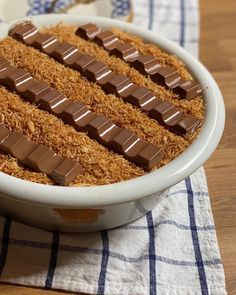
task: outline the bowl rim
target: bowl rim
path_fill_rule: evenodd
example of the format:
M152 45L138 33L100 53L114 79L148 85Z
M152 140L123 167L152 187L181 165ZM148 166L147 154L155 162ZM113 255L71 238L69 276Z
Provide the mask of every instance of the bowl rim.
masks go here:
M133 179L112 184L86 187L67 187L53 186L35 183L17 178L0 172L0 193L8 198L24 202L39 204L50 207L78 208L82 208L106 206L128 202L137 200L164 190L179 182L191 174L201 166L211 155L219 142L223 132L225 120L225 109L222 95L219 88L211 75L205 67L196 59L180 46L169 40L132 24L111 19L100 17L82 16L62 14L51 14L23 18L6 23L0 24L0 37L5 37L10 27L19 22L25 20L31 20L37 27L44 26L54 25L60 22L77 25L84 23L93 22L104 28L109 27L115 27L141 37L147 41L155 44L167 52L174 54L185 63L187 67L204 90L204 98L206 105L206 111L202 129L199 135L189 147L175 159L161 168L142 176Z

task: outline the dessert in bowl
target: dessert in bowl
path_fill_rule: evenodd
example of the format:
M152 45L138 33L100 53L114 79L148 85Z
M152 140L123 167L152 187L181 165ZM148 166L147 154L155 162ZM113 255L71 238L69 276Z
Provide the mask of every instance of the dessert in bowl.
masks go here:
M5 173L0 174L1 211L23 221L43 228L70 231L91 231L114 227L131 221L141 216L161 200L163 191L192 173L203 164L215 149L223 132L224 122L224 105L220 91L210 74L200 63L178 46L152 33L128 24L107 19L60 15L46 15L2 25L0 42L2 127L7 129L11 136L19 137L18 133L23 132L25 141L32 141L38 148L47 150L47 154L42 153L29 152L25 146L25 153L9 146L7 140L2 140L1 170ZM69 186L52 185L56 183ZM10 37L4 39L9 33Z

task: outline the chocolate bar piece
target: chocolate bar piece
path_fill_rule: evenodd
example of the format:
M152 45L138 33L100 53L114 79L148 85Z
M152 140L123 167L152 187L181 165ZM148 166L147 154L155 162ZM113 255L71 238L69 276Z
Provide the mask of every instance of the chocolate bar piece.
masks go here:
M19 24L18 24L11 29L10 31L10 35L14 38L23 42L27 44L31 44L31 43L39 33L39 32L35 26L32 23L28 22L24 22Z
M178 118L181 119L187 117L191 121L197 122L190 128L184 123L180 129L176 121L165 120L161 113L156 114L159 110L154 108L162 103L164 108L165 103L155 97L154 93L144 87L140 87L132 83L128 77L123 75L118 75L113 72L103 63L99 62L93 57L89 55L80 53L72 45L59 42L58 47L51 51L48 55L58 59L62 64L79 71L82 75L86 77L91 81L95 82L102 87L105 92L114 94L120 97L145 111L149 116L157 120L159 123L175 133L183 135L193 131L200 126L201 122L189 115L185 115L178 109ZM153 79L164 85L165 83L177 93L182 93L186 98L194 96L195 86L191 84L185 85L183 80L175 70L169 67L164 67L158 64L155 58L148 56L139 56L137 66L143 65L143 71L146 69ZM76 123L71 123L75 128L82 131L86 130L89 120L93 118L93 114L87 109L82 112L81 116ZM110 41L111 35L107 32L101 36L103 36L106 43L106 36ZM0 68L3 67L6 71L6 65L4 64L4 60L0 61ZM64 58L66 51L72 52L69 58ZM171 117L171 112L167 114ZM37 96L40 97L41 93ZM3 75L5 78L6 74ZM33 47L34 42L32 42Z
M172 88L173 92L177 94L183 98L187 100L189 100L197 96L198 95L200 95L202 91L201 90L199 84L198 84L194 81L190 80L188 81L180 81L183 83L179 83L173 87Z
M191 133L192 132L197 128L201 126L201 121L198 119L193 117L186 114L181 113L177 108L168 102L166 102L160 101L149 113L151 117L157 120L160 124L164 126L168 126L169 130L174 132L177 134Z
M77 127L76 122L81 118L79 117L83 117L89 110L85 104L81 102L76 102L69 105L65 110L64 109L60 115L61 119L67 123L75 127L76 125Z
M88 23L88 24L81 26L76 30L75 34L80 37L87 40L92 40L95 36L99 34L101 30L96 24Z
M16 71L13 71L7 75L4 82L6 86L11 87L9 88L14 89L14 91L18 92L22 90L22 86L24 86L24 84L31 82L32 78L30 74L25 70L24 69L20 69Z
M149 55L144 55L140 54L136 48L131 44L125 43L118 39L114 33L107 31L103 31L99 33L99 28L94 24L80 26L77 30L75 34L87 40L91 40L101 46L108 51L112 55L114 55L119 58L128 63L143 75L149 75L154 82L159 84L169 89L170 89L182 99L190 100L201 94L201 90L199 85L193 81L187 81L180 77L176 70L167 66L163 66L159 64L157 58ZM86 37L89 33L89 31L92 27L97 33L91 38Z
M122 59L126 62L131 62L135 60L136 60L139 55L138 51L136 49L133 45L126 43L120 42L116 42L112 50L110 50L110 54L120 58L121 59Z
M158 62L156 58L152 56L148 55L139 55L137 59L131 62L130 65L133 67L142 74L145 75L152 75L155 70L161 66Z
M108 31L104 31L96 35L96 37L92 40L96 43L100 46L101 46L108 50L112 50L113 49L115 45L118 40L118 38L112 32Z
M155 97L154 93L146 88L142 87L136 87L125 99L125 100L138 107L142 109L143 111L148 112L154 108L158 102L159 100Z
M55 37L47 34L43 34L39 33L36 37L31 44L34 47L38 49L47 54L50 54L56 48L57 48L60 43L58 39Z
M41 96L42 96L49 90L49 86L43 83L39 82L38 82L33 79L29 85L28 84L26 89L19 89L18 94L20 94L21 95L31 103L37 103Z
M147 148L150 144L144 141L140 144L141 140L132 132L126 129L117 127L109 118L102 115L97 115L91 112L85 104L78 102L74 102L68 99L61 93L49 87L45 88L45 84L38 82L35 81L28 72L18 69L1 59L0 64L6 64L6 73L7 67L11 67L11 71L9 75L5 75L1 82L3 85L7 86L10 90L15 91L20 77L27 77L32 80L28 90L24 88L18 88L18 94L31 102L34 102L40 108L47 111L60 118L65 122L73 126L76 130L88 132L89 136L106 146L121 154L127 159L133 162L147 170L151 169L158 164L164 155L163 151L159 147L155 146L155 151L159 156L155 157L156 161L153 160L153 156L147 152L145 160L138 160L142 158L140 154L142 150ZM37 171L52 175L51 177L55 177L59 181L67 182L70 177L70 173L73 173L74 169L69 163L64 164L54 172L54 167L57 163L59 157L53 156L53 151L46 151L46 147L39 145L29 156L24 154L18 155L22 162ZM95 68L86 67L87 75L93 75L95 80L99 79L101 72L104 76L104 68L94 62ZM10 148L6 144L5 151L15 155L13 148L24 145L16 136L13 147L11 142ZM134 140L127 141L123 134L130 135ZM3 131L0 135L0 140L5 140L6 135ZM116 91L122 91L123 86L119 86ZM60 174L63 169L65 169L65 173L62 175ZM69 172L68 177L64 175ZM115 141L119 138L119 142Z
M57 45L60 45L57 47L50 53L52 57L56 59L58 61L62 63L65 63L70 64L70 60L71 62L75 59L75 55L77 58L79 55L78 48L77 50L76 46L68 44L69 43L62 43Z
M161 151L156 149L156 146L152 144L150 144L143 149L141 151L138 155L137 160L140 163L142 163L142 165L148 165L153 166L154 163L161 160L163 156L162 155Z
M47 90L42 93L37 101L37 103L41 109L45 110L53 114L59 114L65 110L71 103L64 95L57 91L49 88Z
M107 93L111 93L116 95L117 96L122 96L120 97L127 96L125 91L128 91L128 88L134 85L131 81L127 76L114 74L111 78L106 84L102 85L102 87Z
M73 160L69 159L63 159L60 163L53 171L51 174L51 176L56 182L64 184L67 183L69 183L75 179L80 172L81 170L80 165Z
M84 76L86 77L93 82L97 82L110 73L111 73L111 71L108 66L107 67L104 63L96 61L97 62L92 63L91 65L87 66L84 72Z
M83 172L83 169L80 164L76 161L68 159L65 159L57 155L50 149L43 145L34 143L21 133L17 132L12 132L4 126L5 125L0 124L0 152L9 154L17 159L20 163L29 168L35 171L47 174L50 177L57 183L61 185L67 185Z
M71 65L72 68L78 71L83 75L85 71L85 69L94 63L97 62L95 58L93 56L86 54L82 54L76 58Z
M112 136L114 132L114 128L117 127L118 128L110 119L103 115L97 115L99 116L95 116L88 124L87 130L92 137L95 138L101 143L105 145L108 145L111 140L111 134ZM110 132L111 129L113 129L113 133ZM110 136L108 139L108 132ZM120 154L124 154L123 152Z
M10 65L10 63L8 61L1 57L0 60L0 81L2 81L9 75L13 72L15 71L14 67Z
M163 86L171 87L170 86L171 84L177 80L175 79L180 79L180 77L176 70L170 67L164 66L160 66L162 67L158 67L150 76L150 77L153 81Z
M20 161L24 161L31 152L36 148L36 144L31 141L25 136L17 132L11 132L9 131L8 137L4 139L4 144L1 145L1 151L9 154L13 155Z

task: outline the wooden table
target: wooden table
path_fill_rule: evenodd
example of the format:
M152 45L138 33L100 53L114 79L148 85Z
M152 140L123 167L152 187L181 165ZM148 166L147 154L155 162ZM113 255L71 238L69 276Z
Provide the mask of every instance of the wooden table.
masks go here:
M234 132L236 125L236 28L236 0L230 0L225 1L216 0L201 0L201 34L200 59L212 73L221 88L224 97L226 108L226 125L223 139L215 152L205 166L211 199L213 213L215 221L219 245L225 271L227 290L229 295L236 295L236 133Z
M217 231L219 245L225 270L228 295L236 295L236 134L235 130L236 126L236 31L236 0L230 0L225 1L219 0L201 0L201 28L200 59L211 72L219 84L223 93L225 101L227 115L225 132L220 144L215 152L205 166L211 198L212 208ZM69 293L42 290L5 284L0 284L0 294L9 295L37 295L60 295Z

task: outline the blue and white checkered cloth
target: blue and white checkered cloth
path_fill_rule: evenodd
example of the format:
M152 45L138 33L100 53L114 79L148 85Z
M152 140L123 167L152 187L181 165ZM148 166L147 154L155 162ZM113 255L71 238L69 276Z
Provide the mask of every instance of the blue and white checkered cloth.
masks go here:
M226 294L224 274L219 252L205 176L203 167L188 178L166 191L162 202L142 218L128 225L111 230L86 234L66 234L52 233L21 224L8 218L0 217L0 281L33 286L96 294L123 295L143 295L147 294L156 295L194 295L203 294L222 295ZM134 23L163 35L179 43L197 57L198 49L198 5L197 0L134 0Z

